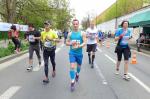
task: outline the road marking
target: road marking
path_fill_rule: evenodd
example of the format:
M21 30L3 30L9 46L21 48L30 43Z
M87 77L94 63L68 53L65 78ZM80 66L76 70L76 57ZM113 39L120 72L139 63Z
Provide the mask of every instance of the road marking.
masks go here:
M102 51L98 46L97 49L99 52L103 52Z
M43 60L41 66L38 65L40 64L35 65L37 66L33 68L34 73L35 72L39 71L43 66L44 68L44 62ZM58 48L56 49L56 53L58 53L64 45L63 43L60 47L61 48Z
M150 93L150 88L141 81L131 73L128 73L129 75L130 76L140 85L149 93Z
M10 66L14 66L11 64L14 64L22 60L23 59L27 58L28 57L28 53L25 54L19 57L17 57L9 61L5 62L1 64L0 65L0 71Z
M114 63L116 64L116 61L106 54L104 55Z
M104 76L101 71L101 70L95 62L95 69L98 73L98 74L102 79L102 84L107 85L108 84Z
M40 67L38 63L33 69L33 71L38 71L44 66L44 62L43 60Z
M3 93L0 97L0 99L9 99L22 87L18 86L15 86L11 87Z
M131 77L140 85L149 93L150 93L150 88L136 77L131 73L128 73L130 77ZM106 54L104 55L114 63L116 63L116 61Z

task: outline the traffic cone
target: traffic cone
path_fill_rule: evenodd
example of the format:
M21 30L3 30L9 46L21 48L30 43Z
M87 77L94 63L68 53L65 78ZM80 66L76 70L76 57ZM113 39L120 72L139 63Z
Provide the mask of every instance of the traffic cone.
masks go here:
M111 41L107 40L106 45L107 48L110 48L110 42Z
M131 62L131 64L137 64L136 56L136 52L134 50Z

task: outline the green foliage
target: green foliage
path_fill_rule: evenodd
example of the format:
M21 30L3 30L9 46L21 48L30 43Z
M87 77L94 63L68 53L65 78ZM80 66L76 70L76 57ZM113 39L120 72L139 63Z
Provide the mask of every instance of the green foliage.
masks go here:
M21 47L21 51L27 50L29 47L29 43L23 42L25 43L22 43Z
M14 53L14 46L12 42L11 41L8 45L7 49L12 53Z
M0 53L1 51L0 56L0 58L7 56L11 54L11 51L9 49L5 48L0 48Z
M10 17L16 19L10 19L14 21L10 23L13 23L23 24L34 23L37 28L42 27L45 20L51 20L53 24L53 28L61 29L65 28L69 26L68 22L71 20L72 16L70 13L72 11L69 8L69 0L12 0L13 2L6 3L6 1L11 1L9 0L0 0L0 7L5 9L0 9L0 15L2 16L2 20L8 22L8 13L6 12L11 12L13 11L15 15L11 15L16 17ZM13 6L13 9L8 9L6 8L10 5ZM10 15L12 14L10 13L9 13Z
M0 48L0 58L13 54L14 54L14 46L12 42L9 43L7 48ZM21 47L21 51L27 50L29 46L29 44L27 43L22 43Z

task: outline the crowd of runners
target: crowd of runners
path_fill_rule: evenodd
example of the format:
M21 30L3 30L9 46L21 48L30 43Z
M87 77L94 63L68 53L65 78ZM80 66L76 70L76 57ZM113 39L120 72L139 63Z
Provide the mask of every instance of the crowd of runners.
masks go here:
M72 22L73 29L68 33L65 29L64 33L64 42L66 46L70 46L69 54L69 58L70 66L67 67L70 68L69 75L70 73L70 87L71 91L74 91L75 87L75 83L79 81L79 77L82 65L83 55L83 47L87 46L86 47L86 49L88 60L89 65L90 63L92 70L95 66L94 62L96 55L97 48L98 46L102 46L102 42L104 41L104 37L102 32L98 31L98 30L93 22L91 22L89 28L84 32L80 30L79 29L79 24L80 26L79 20L75 19ZM43 23L44 27L44 31L40 32L35 28L34 24L29 24L28 27L28 32L25 33L25 40L30 43L29 44L29 63L27 69L30 73L33 69L33 54L35 50L35 52L38 60L39 66L41 66L42 58L44 61L44 70L45 76L43 79L43 83L49 83L49 67L48 69L49 59L50 59L52 66L52 77L56 77L56 63L55 58L56 54L55 52L57 48L56 47L57 43L62 42L60 32L60 30L58 34L52 29L52 25L50 21L47 21ZM128 74L128 62L131 52L130 53L130 48L128 44L128 42L130 38L130 31L128 28L129 22L127 21L123 21L121 25L123 27L117 30L116 29L115 37L115 41L118 41L115 51L117 55L117 61L115 70L115 74L119 74L119 68L122 57L122 53L124 56L124 74L123 78L128 81L130 78ZM11 26L11 31L10 29L9 34L15 46L15 51L18 53L20 50L20 43L18 39L18 32L15 26L13 26L15 25ZM41 56L40 51L44 52L43 53L43 59Z

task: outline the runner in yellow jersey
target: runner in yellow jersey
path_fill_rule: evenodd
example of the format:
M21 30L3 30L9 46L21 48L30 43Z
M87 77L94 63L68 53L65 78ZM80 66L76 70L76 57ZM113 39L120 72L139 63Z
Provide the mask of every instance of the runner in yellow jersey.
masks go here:
M46 21L44 24L45 29L42 33L41 31L41 38L43 45L43 51L44 65L45 77L43 81L45 83L49 83L48 72L48 66L49 56L52 64L53 69L52 73L52 77L55 77L56 73L55 66L56 66L55 59L56 42L60 41L58 39L57 33L56 33L51 29L51 25L49 21Z

